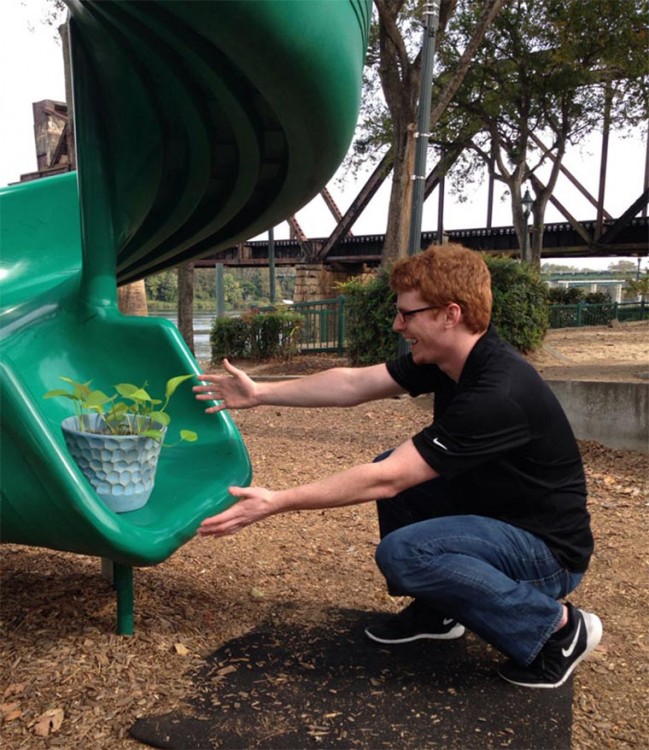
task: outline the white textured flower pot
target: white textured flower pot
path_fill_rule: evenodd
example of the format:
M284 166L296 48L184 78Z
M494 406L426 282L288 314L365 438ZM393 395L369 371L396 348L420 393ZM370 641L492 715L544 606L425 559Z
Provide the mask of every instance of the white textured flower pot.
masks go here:
M64 437L69 452L100 498L114 511L120 513L135 510L145 505L149 498L153 489L161 443L150 437L139 435L117 435L79 431L77 424L77 418L73 416L65 419L61 424ZM94 428L101 418L95 414L84 417ZM166 428L156 424L155 428L165 432Z

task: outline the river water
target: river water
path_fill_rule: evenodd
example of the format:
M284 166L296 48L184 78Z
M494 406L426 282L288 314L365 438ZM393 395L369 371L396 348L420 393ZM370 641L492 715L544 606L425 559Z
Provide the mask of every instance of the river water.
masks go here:
M216 317L216 312L199 311L194 313L193 319L194 325L194 338L195 356L198 361L211 360L211 349L209 341L210 332L213 322ZM165 317L177 326L177 314L175 310L170 310L149 312L149 317Z

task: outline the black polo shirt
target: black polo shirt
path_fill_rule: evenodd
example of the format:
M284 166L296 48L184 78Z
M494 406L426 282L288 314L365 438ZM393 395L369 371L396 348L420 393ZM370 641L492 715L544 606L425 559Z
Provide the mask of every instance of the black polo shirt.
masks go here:
M495 518L529 531L542 538L560 561L572 572L586 571L593 548L584 472L580 452L569 422L555 395L532 366L490 326L471 351L457 384L435 365L416 365L409 354L387 363L388 371L395 381L414 396L426 393L434 393L434 422L412 438L414 445L427 463L446 479L458 514L474 514Z

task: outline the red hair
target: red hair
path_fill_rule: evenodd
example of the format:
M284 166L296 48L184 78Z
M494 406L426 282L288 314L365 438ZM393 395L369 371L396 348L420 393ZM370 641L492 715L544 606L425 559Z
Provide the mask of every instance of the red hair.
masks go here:
M432 245L423 252L397 262L392 270L390 278L390 287L396 293L416 290L428 304L444 306L454 302L461 307L463 314L463 322L472 333L483 332L488 327L491 315L492 303L491 278L488 268L480 254L456 243L450 243L443 245Z

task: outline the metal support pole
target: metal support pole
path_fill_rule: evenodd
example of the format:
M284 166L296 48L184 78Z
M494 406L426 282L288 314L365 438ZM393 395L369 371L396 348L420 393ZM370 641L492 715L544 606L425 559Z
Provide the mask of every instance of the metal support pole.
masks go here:
M438 184L438 188L439 192L438 197L438 214L436 240L438 244L444 244L444 213L445 191L445 173L442 171ZM440 157L440 163L444 157L444 151L442 151Z
M423 25L424 29L423 38L417 129L415 133L416 142L414 183L412 195L412 209L408 253L412 256L421 250L421 233L426 172L426 168L428 141L430 136L430 123L432 80L434 58L435 38L439 23L440 0L432 0L425 3L423 9Z
M276 285L275 262L275 252L274 233L274 229L270 228L268 231L268 241L269 263L269 271L270 303L274 304L276 300Z
M430 117L435 38L439 23L440 0L432 0L425 3L423 9L423 36L417 128L415 135L416 140L415 163L413 178L412 205L408 252L410 257L421 251L421 234L426 174L428 140L430 136ZM410 347L401 334L398 341L398 352L400 356L408 353Z
M531 259L530 237L529 230L529 218L531 211L533 200L527 188L522 199L524 223L524 232L522 252L522 260L529 263Z
M222 317L224 314L224 285L223 281L224 269L223 263L216 263L215 269L216 273L216 313L217 317Z

